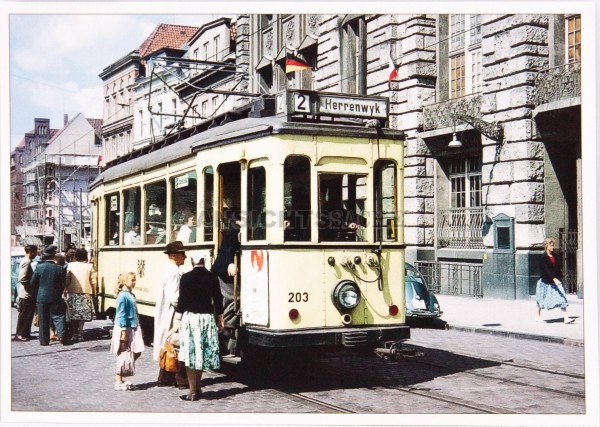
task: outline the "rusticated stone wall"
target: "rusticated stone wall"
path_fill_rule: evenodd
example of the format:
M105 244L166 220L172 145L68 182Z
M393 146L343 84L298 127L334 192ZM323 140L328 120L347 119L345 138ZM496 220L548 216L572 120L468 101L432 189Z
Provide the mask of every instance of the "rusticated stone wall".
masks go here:
M544 144L536 138L531 114L534 104L534 85L538 70L547 67L549 59L548 38L548 17L540 15L485 15L483 20L482 41L484 96L482 111L484 120L502 122L504 129L504 141L500 143L482 136L483 154L482 180L483 184L484 202L487 206L487 214L491 219L502 212L515 218L515 249L529 249L544 239ZM493 236L489 234L483 238L486 246L493 247Z

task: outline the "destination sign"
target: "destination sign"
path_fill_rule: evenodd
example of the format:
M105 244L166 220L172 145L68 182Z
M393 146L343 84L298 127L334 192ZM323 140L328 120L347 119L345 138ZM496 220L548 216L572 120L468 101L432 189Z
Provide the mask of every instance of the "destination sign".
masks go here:
M350 117L388 119L388 99L381 97L351 96L343 94L337 94L297 90L279 93L276 97L276 106L278 114L298 114L325 115L339 117Z
M349 116L371 118L387 118L388 114L387 107L387 103L385 99L375 99L348 97L333 96L321 94L319 97L319 113L340 116Z

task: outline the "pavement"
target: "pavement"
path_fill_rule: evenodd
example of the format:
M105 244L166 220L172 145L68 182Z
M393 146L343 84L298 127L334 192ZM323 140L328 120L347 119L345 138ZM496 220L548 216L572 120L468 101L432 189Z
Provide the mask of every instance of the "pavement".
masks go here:
M542 323L536 322L535 318L537 307L534 295L526 300L507 300L479 298L438 294L437 297L443 312L441 319L447 329L451 329L477 333L481 333L558 343L576 346L583 346L584 340L584 299L578 299L576 295L567 295L568 304L567 315L575 321L570 324L564 324L562 311L558 308L551 310L542 310Z

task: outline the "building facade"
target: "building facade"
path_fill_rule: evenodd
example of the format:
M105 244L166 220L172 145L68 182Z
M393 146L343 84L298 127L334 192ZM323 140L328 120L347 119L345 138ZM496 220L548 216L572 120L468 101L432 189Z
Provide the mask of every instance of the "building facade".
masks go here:
M219 18L200 27L197 32L178 47L166 47L148 54L143 59L147 64L147 73L136 81L134 92L134 102L135 118L133 149L137 150L161 141L167 134L205 122L224 112L233 110L240 102L236 92L242 92L241 77L237 71L236 58L235 27L230 18Z
M407 246L407 260L419 264L440 292L512 299L526 298L535 293L538 271L536 259L541 252L544 237L556 238L561 252L567 290L582 295L581 218L581 119L580 77L581 28L579 15L253 15L249 17L250 50L250 89L270 95L289 88L389 96L391 114L389 126L406 131L404 236ZM285 74L285 52L294 53L313 66L313 70ZM390 58L398 75L389 82Z
M61 252L71 243L80 246L90 247L90 236L91 216L87 193L88 185L98 174L100 170L98 160L101 151L101 119L88 119L79 114L69 121L45 143L39 145L34 155L23 168L23 186L25 194L25 204L23 210L23 228L17 230L21 235L23 241L34 241L39 245L55 244Z
M102 138L102 156L101 163L103 167L109 162L126 155L134 149L134 116L137 112L134 103L134 88L140 78L145 76L147 67L144 58L153 53L167 47L178 48L197 32L198 27L163 24L159 24L141 45L105 68L99 75L103 82L104 98Z
M169 130L164 121L152 128L142 106L151 105L150 112L173 112L166 124L184 129L257 97L272 98L289 88L358 95L376 95L389 97L390 115L386 126L406 132L404 168L405 189L403 226L408 260L417 264L441 293L524 300L534 293L539 274L536 259L542 252L542 241L548 236L556 239L562 256L567 292L582 294L581 148L580 17L572 14L498 15L475 14L361 15L264 15L239 15L234 22L220 19L206 26L186 45L146 60L172 64L163 71L170 77L139 80L136 89L136 140L144 140L144 129L153 129L156 137ZM230 33L229 52L210 65L210 53L221 51L209 43L227 36L225 29ZM290 53L310 65L310 69L286 73L286 58ZM182 102L165 93L174 86ZM221 104L214 94L223 95L230 102ZM200 70L202 61L211 66Z
M23 168L27 166L33 157L47 146L48 142L56 133L58 129L51 129L50 124L50 120L45 118L34 118L34 129L26 134L11 154L11 246L24 246L28 244L40 245L41 241L35 236L36 232L32 229L28 229L25 225L24 216L24 210L27 206L25 193Z

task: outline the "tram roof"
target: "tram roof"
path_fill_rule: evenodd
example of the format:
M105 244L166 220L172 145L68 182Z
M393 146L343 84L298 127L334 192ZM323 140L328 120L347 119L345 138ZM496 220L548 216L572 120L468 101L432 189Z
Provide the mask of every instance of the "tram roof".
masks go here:
M337 136L359 138L377 138L397 140L405 140L404 132L388 128L379 128L330 122L309 122L291 121L286 117L268 116L270 117L250 117L232 121L210 128L181 140L165 145L163 141L156 143L160 148L151 148L147 151L108 168L90 184L90 190L103 182L110 182L137 173L142 170L149 170L180 159L200 150L271 135L285 135L283 134Z

